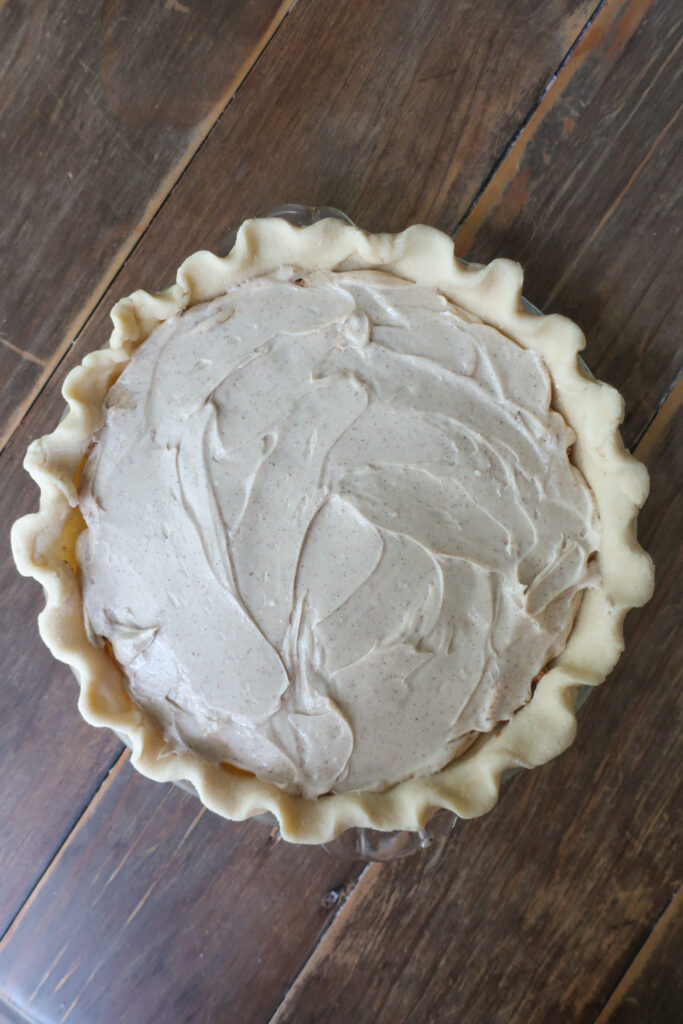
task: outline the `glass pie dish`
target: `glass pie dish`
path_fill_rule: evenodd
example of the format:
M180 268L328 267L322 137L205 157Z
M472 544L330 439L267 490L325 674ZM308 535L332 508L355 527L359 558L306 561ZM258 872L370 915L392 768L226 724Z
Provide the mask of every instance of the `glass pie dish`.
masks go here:
M54 654L74 668L81 687L80 709L88 722L113 729L132 750L133 766L157 781L171 781L197 795L203 804L227 818L253 817L281 828L283 840L321 844L331 853L345 858L362 858L367 860L397 859L428 848L437 854L444 847L458 818L485 813L496 802L499 784L518 769L541 764L571 743L575 705L606 675L619 654L621 612L646 598L651 575L646 559L628 530L646 493L646 477L642 468L624 452L617 433L621 407L618 394L606 385L591 383L585 364L577 362L578 350L584 342L578 327L561 317L544 317L521 297L521 269L507 260L494 261L487 268L453 259L453 244L443 232L415 225L399 235L369 235L357 229L345 214L330 208L303 207L293 203L270 211L266 219L244 222L238 233L232 232L222 240L221 250L230 254L226 258L203 252L190 257L179 270L176 284L156 296L140 291L119 302L112 313L115 327L109 347L88 356L70 376L63 390L71 412L52 435L32 443L25 466L41 486L41 508L38 516L28 517L14 525L13 550L21 572L33 576L46 587L47 607L41 619L41 634ZM539 493L538 480L553 480L554 463L538 454L532 470L524 455L521 459L510 446L512 436L551 437L559 450L559 459L569 480L575 478L580 487L581 475L576 470L572 476L567 457L576 435L581 443L577 444L574 464L578 471L592 464L597 475L585 479L602 489L604 505L598 504L601 513L605 510L616 535L605 552L607 561L616 549L621 564L606 566L610 574L604 577L592 567L592 576L597 579L588 601L581 604L579 630L569 620L565 629L572 630L571 651L546 644L532 668L516 669L523 688L503 713L494 703L483 725L469 725L465 732L476 747L462 759L452 746L436 756L442 758L437 765L432 734L421 732L424 752L402 774L381 774L383 768L373 768L374 774L354 774L341 762L344 774L336 767L341 735L347 745L346 733L329 733L337 748L329 747L325 737L317 764L329 773L314 783L315 788L285 789L286 776L280 789L275 775L267 775L270 741L265 733L246 760L232 746L223 747L223 754L204 756L175 730L176 710L187 716L186 706L175 701L186 699L164 666L158 675L162 688L159 699L166 703L156 719L134 688L134 677L126 676L128 666L149 647L150 651L137 666L158 657L157 652L169 650L167 626L153 625L166 620L151 617L165 614L167 587L162 588L162 597L157 604L149 605L148 595L155 593L156 539L151 547L145 547L146 530L151 516L152 537L172 535L179 542L165 545L159 540L161 556L167 550L172 559L182 559L181 572L164 570L167 585L173 581L174 589L170 591L170 604L179 609L175 586L187 586L187 579L200 581L199 561L186 561L201 543L204 555L198 555L212 573L211 557L219 556L220 577L214 571L212 588L222 587L228 596L237 585L221 544L233 545L233 535L229 533L231 520L223 520L227 540L215 543L202 530L217 529L210 490L206 490L212 468L225 457L212 439L212 448L185 447L185 461L179 464L179 442L165 440L174 436L162 433L159 441L156 428L158 421L147 419L150 408L160 410L174 431L186 422L179 397L183 388L214 388L210 374L225 374L223 338L235 336L243 346L252 335L259 341L266 325L276 330L265 337L298 337L306 320L283 319L283 303L303 311L309 319L321 316L318 302L308 296L325 294L320 300L331 318L322 323L334 325L329 346L330 358L344 360L336 373L338 382L346 380L344 366L355 367L350 376L356 384L343 385L367 401L375 394L370 381L363 392L366 369L387 358L382 353L394 352L392 366L401 358L391 346L404 343L405 334L377 335L378 347L368 347L369 330L407 326L413 333L415 348L407 352L407 370L391 382L390 401L396 395L413 402L416 388L422 388L423 422L435 434L442 431L440 424L463 416L456 411L469 408L442 393L438 404L431 397L435 371L447 374L437 381L449 381L448 388L456 378L467 395L486 395L476 400L497 410L495 395L506 402L519 389L529 396L529 404L506 406L506 419L496 419L489 413L473 436L492 451L497 443L503 453L495 465L475 454L480 450L480 442L470 448L454 446L444 455L427 456L422 433L414 441L406 426L414 421L396 418L415 454L415 468L408 462L409 472L426 473L418 483L401 469L398 479L405 480L402 502L392 507L391 515L405 515L398 530L391 523L385 530L409 537L414 523L421 532L425 517L442 515L446 524L455 523L459 532L463 523L457 518L458 498L448 497L443 489L438 497L425 497L426 478L433 489L443 486L429 468L443 466L452 475L464 472L482 478L474 481L475 493L482 487L504 505L510 495L532 528L533 547L513 535L513 519L506 506L498 514L498 525L510 542L492 544L491 520L497 521L490 513L487 520L478 513L472 521L489 523L481 534L481 570L498 580L509 580L520 596L516 603L527 621L533 620L534 610L527 611L525 596L532 582L545 579L555 560L567 549L564 544L567 537L576 545L584 544L583 560L596 554L599 542L587 519L582 532L562 526L555 513L546 519L548 508L532 503L533 520L521 509L518 482L521 478L527 494ZM198 693L199 700L206 681L216 677L244 694L243 705L260 706L255 695L259 687L276 681L270 670L260 680L256 671L252 671L253 660L229 671L218 670L226 658L236 660L249 643L258 647L262 640L248 640L235 636L236 645L225 630L231 607L254 608L240 603L239 587L258 585L257 606L274 607L279 593L267 581L272 570L279 573L280 556L258 564L242 561L237 596L223 617L201 620L195 616L182 618L188 649L194 658L207 641L212 653L210 662L193 662L187 666L188 694ZM453 650L456 656L473 649L489 665L489 657L495 660L502 654L527 657L537 641L527 636L513 648L505 637L491 632L499 614L490 594L483 600L493 618L478 619L472 590L466 588L458 590L457 603L450 605L451 620L440 620L448 631L434 639L437 619L410 619L405 627L416 645L424 639L439 646L411 648L417 660L436 658L442 672ZM357 634L333 634L343 645L339 671L353 665L350 682L356 693L370 694L382 719L390 710L388 734L385 721L365 727L364 738L357 744L355 735L352 748L358 766L357 750L371 751L374 764L380 734L385 734L384 752L402 748L401 756L418 756L404 737L423 720L423 704L436 707L441 695L451 693L455 678L449 660L441 689L432 673L422 677L421 689L400 700L376 690L373 677L368 683L358 674L357 660L352 657ZM222 407L238 418L240 403L247 412L246 422L251 423L251 410L264 417L263 438L257 428L254 436L265 459L272 450L269 446L271 423L279 430L280 422L271 410L270 395L274 401L299 401L297 388L304 381L307 389L323 394L317 383L317 363L309 370L304 367L302 377L268 376L272 390L263 387L259 377L263 363L253 362L246 347L246 362L237 365L255 367L250 386L233 392L228 404ZM102 441L110 421L109 410L114 409L117 424L119 408L126 415L143 416L143 427L135 426L135 438L142 438L143 459L149 446L155 447L150 461L131 461L126 454L126 473L134 481L133 494L142 493L142 505L132 507L121 503L129 500L129 493L116 493L102 503L92 490L92 466L106 465L107 479L113 476L109 468L121 464L115 453ZM105 585L118 586L117 580L124 580L122 594L126 594L127 580L140 577L142 605L136 594L112 605L105 594L99 599L95 614L105 616L94 625L86 606L93 577L89 560L97 542L100 512L123 517L124 532L115 533L115 545L109 549L117 555L131 551L133 562L123 562L122 575L114 576L114 570L106 567L98 578ZM390 609L392 614L404 605L393 596L412 594L411 577L406 568L394 580L396 586L366 608L364 618L346 620L357 630L356 621L362 624L360 635L381 658L385 649L380 626L369 609ZM331 581L336 588L337 558L341 560L340 570L352 555L360 569L374 575L368 548L357 547L356 541L343 541L344 533L323 530L324 546L317 540L323 562L330 566L320 578ZM170 391L160 390L158 375L149 375L147 368L170 336L174 339L172 351L180 353L175 375L165 381L188 381L187 385L173 384ZM378 473L370 451L379 446L374 460L384 465L389 434L383 425L369 439L362 433L359 457L369 473ZM388 306L352 306L350 293L343 288L396 289ZM501 365L496 376L488 346L496 345L510 354L510 360L535 360L539 369L521 370L510 378ZM446 309L439 329L448 334L434 363L428 346L440 335L432 335L432 328L414 325L432 322L419 317L429 309ZM182 341L204 317L211 326L230 319L231 324L226 333L220 334L218 348L208 350L212 341L202 322L200 334L194 334L191 346ZM196 492L209 495L206 514L185 500L186 466L203 489ZM456 553L461 542L451 525L440 527L443 548L423 548L445 553L444 558L464 559ZM516 575L520 558L535 548L538 535L550 536L548 557L536 556L524 575ZM145 482L158 479L150 474L168 465L177 506L163 497L166 492ZM295 522L287 517L289 506L280 501L280 491L249 514L258 521L264 509L274 516L284 510L286 523ZM203 446L208 414L216 416L212 390L200 393L209 396L198 406L194 397L190 409L203 409L198 435ZM319 413L316 423L336 431L340 406L329 403ZM293 450L294 460L286 464L287 478L299 475L300 458L310 440L304 433ZM276 296L275 316L265 311L269 321L250 312L259 305L250 296ZM289 685L296 697L300 680L297 660L292 669L290 652L282 655L288 666ZM463 736L453 730L454 717L442 709L432 718L437 728L452 729L453 737ZM550 667L529 701L528 681L542 664ZM250 478L229 455L230 472L237 475L239 487L251 487ZM235 705L210 704L209 708L224 709L235 728L242 728ZM343 314L330 312L329 294L346 296ZM295 643L298 645L303 619L296 618L293 604L287 629L295 631ZM429 584L428 595L435 593L440 616L445 584ZM501 569L493 568L506 550L515 560L511 577L505 563ZM408 731L397 734L394 715L399 711L405 717L407 706L411 717L404 722ZM392 653L392 658L401 655L400 669L405 676L412 662L405 660L405 647ZM250 302L248 314L233 320L233 305ZM457 622L460 629L466 618L465 644L453 644ZM572 412L558 434L545 417L555 417L554 422L562 423L562 411ZM287 351L289 359L300 360L308 350L302 345ZM329 721L329 712L310 711L307 721ZM233 451L240 433L229 433L224 450ZM158 325L161 333L155 333L138 357L130 358ZM170 519L170 508L185 509L185 520ZM498 671L503 690L510 684L510 672ZM526 442L526 450L543 451L541 440ZM605 481L617 480L615 501L608 492ZM477 643L471 643L483 623L489 632ZM153 405L137 400L153 387ZM363 309L380 309L380 319L370 319ZM496 467L510 465L502 485ZM482 676L467 671L464 680L473 684ZM462 357L462 342L453 340L453 334L469 339ZM205 600L187 605L192 611L205 607ZM111 626L119 635L107 649ZM551 382L559 404L550 405ZM313 287L317 292L303 293L293 286ZM282 696L282 704L276 704L286 717L289 712ZM516 348L504 340L505 334L520 344ZM269 395L269 402L255 401L253 396ZM259 356L272 350L265 346L255 350ZM116 443L129 444L119 431ZM542 639L548 634L541 628L534 634ZM117 389L115 384L125 369L125 378ZM349 340L340 344L335 330ZM142 570L143 552L151 552ZM569 507L556 499L553 508ZM418 308L418 319L406 311ZM402 313L391 312L396 301ZM590 420L590 438L583 421ZM284 592L293 601L294 589ZM331 283L330 271L339 271ZM254 391L254 373L260 390ZM468 528L480 536L478 526ZM472 504L484 512L486 505ZM401 745L396 744L396 735L402 736ZM539 608L548 607L549 596ZM448 367L454 362L457 368L452 372ZM94 525L86 534L82 527ZM314 625L326 618L313 618ZM130 611L129 601L139 612ZM247 578L257 575L253 585ZM446 308L449 299L456 307ZM159 644L155 638L162 627ZM412 498L404 490L410 486ZM609 642L605 646L603 628ZM199 704L197 714L204 714Z

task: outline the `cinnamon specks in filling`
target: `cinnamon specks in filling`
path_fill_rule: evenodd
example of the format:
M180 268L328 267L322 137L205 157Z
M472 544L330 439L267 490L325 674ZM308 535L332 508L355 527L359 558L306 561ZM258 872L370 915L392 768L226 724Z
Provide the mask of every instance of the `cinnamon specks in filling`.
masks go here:
M567 458L574 434L550 404L550 380L541 359L452 305L435 291L376 271L302 273L293 270L248 282L159 326L140 347L108 395L106 421L82 473L81 506L89 528L78 540L85 613L90 636L110 642L134 699L158 717L171 744L247 769L293 792L314 796L331 791L385 787L410 775L434 772L458 755L477 733L490 731L530 699L533 678L563 649L582 593L597 573L598 523L591 492Z

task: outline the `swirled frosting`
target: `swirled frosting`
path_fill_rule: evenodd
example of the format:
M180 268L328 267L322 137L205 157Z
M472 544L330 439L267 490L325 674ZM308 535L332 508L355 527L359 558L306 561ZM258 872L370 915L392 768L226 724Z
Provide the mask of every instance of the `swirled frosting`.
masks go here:
M592 583L599 530L592 494L566 455L574 434L551 405L551 383L542 359L456 307L434 290L376 271L317 272L302 276L288 270L249 281L158 326L134 354L106 400L105 420L82 473L79 498L87 525L78 547L86 625L92 642L109 642L134 700L156 717L171 745L238 766L308 798L331 791L382 788L412 775L435 772L529 700L534 676L563 649L583 589Z

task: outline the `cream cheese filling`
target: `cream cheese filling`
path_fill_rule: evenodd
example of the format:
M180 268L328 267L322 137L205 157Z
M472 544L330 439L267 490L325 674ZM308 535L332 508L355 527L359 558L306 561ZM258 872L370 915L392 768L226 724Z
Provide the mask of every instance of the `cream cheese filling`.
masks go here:
M563 649L583 589L595 580L599 525L591 492L566 455L574 434L551 404L551 383L542 359L451 304L436 291L378 271L282 273L248 281L163 323L140 345L106 399L106 418L82 474L79 499L88 528L78 540L85 623L92 642L109 641L135 701L157 717L171 745L236 765L308 798L332 791L384 788L404 778L436 771L529 700L533 677Z

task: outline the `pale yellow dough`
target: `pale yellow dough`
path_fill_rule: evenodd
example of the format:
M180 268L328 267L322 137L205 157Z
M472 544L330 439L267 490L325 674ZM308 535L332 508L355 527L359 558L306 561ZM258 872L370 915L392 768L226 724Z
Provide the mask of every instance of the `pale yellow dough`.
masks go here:
M635 517L648 492L646 469L625 451L618 432L624 405L617 391L588 377L576 359L585 342L579 327L561 316L539 317L524 311L521 302L522 271L519 265L500 259L483 268L465 267L454 258L452 239L434 229L417 225L397 235L370 235L332 218L302 229L275 218L244 222L231 253L224 259L202 251L188 258L178 272L176 284L158 296L139 291L116 304L111 314L115 326L108 348L91 354L66 379L63 391L70 410L54 432L30 445L24 465L41 488L40 511L15 522L11 539L18 568L44 585L47 601L39 620L41 635L53 654L73 668L81 686L79 707L86 721L116 730L131 747L134 766L157 781L189 780L206 806L226 817L240 820L268 810L277 818L285 840L313 843L329 841L350 826L369 826L385 830L421 828L437 808L447 808L464 818L486 813L497 801L501 774L510 767L540 765L569 746L575 733L574 703L577 685L598 685L615 664L623 648L622 627L625 612L649 599L653 578L652 564L635 539ZM103 401L133 351L157 324L189 307L218 296L237 283L287 266L310 270L380 268L405 279L436 288L455 304L542 356L553 380L553 404L577 434L572 458L593 491L601 520L600 584L586 592L566 647L539 684L531 701L498 732L482 736L464 754L436 774L409 779L381 792L348 792L305 799L228 765L219 765L167 745L156 722L129 700L120 670L104 650L89 643L84 625L74 545L84 525L78 507L77 478L94 433L101 426Z

